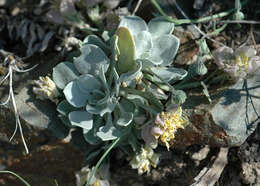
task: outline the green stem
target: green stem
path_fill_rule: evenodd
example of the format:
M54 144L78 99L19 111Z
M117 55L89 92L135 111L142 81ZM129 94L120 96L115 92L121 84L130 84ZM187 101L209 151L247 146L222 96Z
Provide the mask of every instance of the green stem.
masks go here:
M201 82L190 82L192 83L188 83L181 85L179 85L173 86L177 89L185 89L196 88L201 86ZM205 79L204 81L205 83L208 82L207 84L209 85L211 84L220 82L225 79L225 76L223 75L219 75L221 76L218 76L209 81L209 78ZM213 72L213 73L217 73L215 72L217 71ZM210 77L212 77L211 75Z
M90 182L92 178L96 172L100 165L104 159L108 154L120 140L121 138L119 137L118 139L114 140L114 141L102 156L97 163L94 169L91 173L89 178L85 186L90 186Z
M212 32L207 34L207 36L217 35L218 34L224 30L228 24L225 24L220 27L221 28L216 29Z
M175 88L171 86L173 85L171 85L166 81L164 80L159 76L155 73L154 73L150 70L148 71L146 71L146 72L151 74L155 76L159 79L166 85L169 87L170 91L173 91L174 89Z
M31 185L22 178L22 177L15 173L10 171L0 171L0 173L4 173L11 174L15 176L23 182L26 186L30 186Z
M169 16L165 13L157 2L156 0L151 0L152 3L159 12L162 15L169 21L175 23L176 25L187 24L194 23L198 23L210 21L215 19L227 16L232 13L236 11L238 9L234 8L227 11L212 15L212 16L203 17L198 19L174 19ZM241 4L241 6L245 5L250 0L244 0Z
M176 90L177 89L179 90L183 89L196 88L200 86L201 86L200 82L191 82L193 83L188 83L180 85L176 86L178 85L174 86Z
M213 72L205 79L203 81L206 83L220 71L217 69Z
M174 86L175 89L179 89L177 88L184 84L188 81L192 79L193 78L192 74L191 76L189 72L188 75L181 81L177 84L175 85Z

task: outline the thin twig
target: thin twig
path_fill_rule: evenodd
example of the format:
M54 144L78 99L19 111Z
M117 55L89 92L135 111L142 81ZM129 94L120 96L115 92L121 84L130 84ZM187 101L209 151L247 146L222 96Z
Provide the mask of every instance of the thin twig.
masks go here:
M203 35L203 38L206 38L213 42L225 47L228 47L222 43L215 40L211 38L201 30L193 23L190 24L199 32L199 33ZM176 1L177 0L173 0L173 2L177 8L186 19L190 19L181 8Z
M234 8L227 11L212 15L213 16L208 16L197 19L174 19L166 14L159 5L156 0L151 0L152 4L154 5L161 15L162 15L169 21L175 23L175 25L187 24L194 23L200 23L204 22L213 21L213 20L227 16L236 11L236 9ZM245 0L240 4L243 6L249 2L251 0Z
M137 4L132 14L132 15L136 15L135 14L138 10L143 0L139 0L137 3Z
M252 41L254 45L254 47L258 54L258 51L256 43L254 36L253 29L253 25L251 25L250 30L250 34Z
M223 20L218 22L222 23L235 24L260 24L260 21L248 20Z

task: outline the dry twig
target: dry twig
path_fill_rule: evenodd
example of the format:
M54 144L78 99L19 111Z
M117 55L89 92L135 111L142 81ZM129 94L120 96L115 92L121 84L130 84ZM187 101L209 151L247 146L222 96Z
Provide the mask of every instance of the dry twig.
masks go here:
M212 166L210 168L206 167L203 169L201 171L194 179L196 182L191 185L192 186L214 186L214 184L218 181L220 176L224 169L227 163L228 148L220 148L220 151Z

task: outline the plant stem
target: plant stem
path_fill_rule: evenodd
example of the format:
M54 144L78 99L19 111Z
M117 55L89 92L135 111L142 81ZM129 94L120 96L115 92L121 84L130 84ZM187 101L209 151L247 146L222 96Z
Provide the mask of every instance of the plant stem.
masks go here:
M236 11L238 9L234 8L227 11L212 15L213 16L208 16L196 19L174 19L167 15L162 9L159 5L156 0L151 0L152 3L159 12L162 15L169 21L175 23L176 25L187 24L194 23L198 23L210 21L215 19L227 16L232 13ZM241 7L242 6L248 3L249 1L250 0L245 0L241 3Z
M0 173L5 173L10 174L15 176L23 182L26 186L30 186L30 184L22 178L22 177L15 173L11 171L0 171Z
M176 90L177 89L179 90L183 89L196 88L202 85L201 84L200 82L191 82L193 83L188 83L174 86Z
M100 165L104 159L108 154L120 140L121 139L120 137L115 140L114 141L102 156L97 163L94 169L91 173L89 178L85 186L90 186L90 183L92 178L96 172Z

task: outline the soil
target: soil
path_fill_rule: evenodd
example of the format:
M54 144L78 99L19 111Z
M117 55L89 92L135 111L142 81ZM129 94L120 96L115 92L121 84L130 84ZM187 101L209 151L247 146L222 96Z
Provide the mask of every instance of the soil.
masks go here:
M28 156L22 153L23 147L19 141L19 134L11 144L8 139L11 134L11 130L6 126L6 122L0 119L0 170L9 170L14 172L21 176L33 186L48 186L55 185L55 179L60 186L71 186L76 185L75 173L81 169L85 164L84 155L80 150L63 140L53 137L51 133L47 131L34 132L30 138L35 142L29 142L33 144L33 150ZM45 21L43 17L34 13L34 7L36 3L31 1L13 1L2 6L0 1L0 48L13 53L18 56L24 58L25 63L38 63L29 59L31 59L41 55L46 56L56 54L62 60L68 57L64 41L68 36L74 36L81 39L84 38L84 33L78 30L65 25L55 25ZM136 170L131 169L127 161L121 158L119 151L113 150L111 154L111 167L110 165L111 184L120 186L124 185L147 186L185 186L190 185L195 182L194 178L198 175L203 168L211 166L218 155L220 147L211 147L203 145L194 145L192 146L174 149L168 152L166 151L162 154L160 163L156 169L152 169L150 174L139 176ZM230 147L228 154L228 163L225 168L215 186L260 186L260 124L256 130L240 147ZM16 35L18 34L14 29L11 34L7 24L14 24L27 19L36 24L41 25L44 32L53 31L56 35L49 41L47 49L43 52L35 51L28 57L27 49L29 43ZM229 46L236 47L246 42L249 45L260 43L260 31L259 26L247 24L229 24L225 30L216 36L211 37ZM181 5L191 18L211 15L234 7L233 2L206 0L203 8L199 10L192 10L191 4L189 0L183 1L176 1ZM185 42L190 42L195 43L196 38L191 34L193 30L189 30L187 26L176 27L176 32L180 30L186 32L181 37L182 44L181 47L188 46L194 47L187 50L183 49L184 54L179 53L177 58L183 65L191 63L192 59L197 53L196 45L190 45ZM258 9L260 8L260 2L252 0L243 8L243 12L247 20L259 20L260 16ZM20 186L24 185L14 176L7 174L0 174L0 186ZM156 11L149 3L145 2L140 8L137 14L146 19L152 18L151 10ZM197 24L204 32L208 33L212 31L213 22L211 22ZM174 14L172 9L165 9L168 14L172 16L180 16ZM209 46L212 50L216 48L216 44L209 41ZM123 0L120 6L126 4ZM223 23L217 22L217 27ZM165 5L166 1L160 2ZM39 43L42 41L38 38Z

